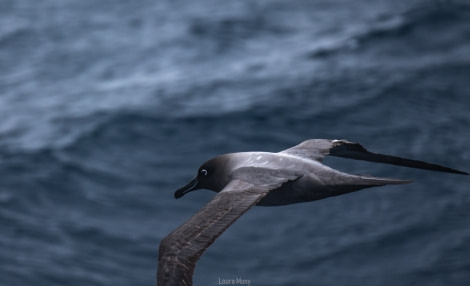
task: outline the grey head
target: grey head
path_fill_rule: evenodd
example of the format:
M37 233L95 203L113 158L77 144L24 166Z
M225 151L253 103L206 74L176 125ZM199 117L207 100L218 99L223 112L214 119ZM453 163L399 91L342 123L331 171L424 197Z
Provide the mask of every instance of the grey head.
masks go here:
M205 189L213 191L218 193L229 183L230 179L228 170L229 158L229 154L225 154L213 158L207 161L200 166L198 170L197 174L191 181L181 188L177 190L174 194L175 198L177 199L192 191L200 189Z

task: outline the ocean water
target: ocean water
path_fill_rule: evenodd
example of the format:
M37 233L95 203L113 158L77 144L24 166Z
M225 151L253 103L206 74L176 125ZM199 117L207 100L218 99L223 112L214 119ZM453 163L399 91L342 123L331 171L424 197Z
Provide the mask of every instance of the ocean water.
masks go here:
M369 150L429 161L470 172L470 6L464 1L213 1L45 1L5 0L0 2L0 285L154 285L159 241L211 199L214 193L200 190L175 201L172 193L192 178L201 162L221 153L255 150L280 151L309 138L344 138L363 143ZM250 285L470 285L470 177L339 159L327 159L325 163L348 172L414 180L414 184L370 189L310 203L280 207L253 207L220 237L200 259L194 275L195 285L219 285L219 279L250 279Z

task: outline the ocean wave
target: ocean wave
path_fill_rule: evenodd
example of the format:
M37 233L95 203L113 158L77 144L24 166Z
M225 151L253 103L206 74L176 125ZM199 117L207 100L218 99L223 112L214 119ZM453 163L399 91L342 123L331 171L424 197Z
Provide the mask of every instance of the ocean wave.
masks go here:
M272 17L268 17L265 10L253 9L242 15L244 16L226 16L220 19L199 18L193 19L189 27L189 34L200 40L205 40L213 46L216 53L223 53L230 49L234 48L248 40L256 37L278 36L289 32L286 28L276 24Z
M345 38L330 42L323 46L319 46L308 54L313 58L320 58L329 57L342 52L360 50L370 46L374 47L378 42L385 41L391 49L401 50L401 43L406 44L409 50L409 45L418 45L423 48L420 52L422 53L428 48L434 49L457 42L462 39L461 36L468 35L469 31L468 24L468 18L470 15L470 5L449 1L444 4L434 3L422 3L418 6L412 8L405 11L392 14L384 14L377 18L376 21L365 27L363 31L358 32ZM440 31L444 32L440 35L449 34L454 36L450 39L442 36L438 37L433 36Z
M465 27L460 25L463 24L468 27L468 18L470 15L470 6L465 9L461 8L460 5L452 4L454 2L449 2L449 5L436 5L424 6L407 11L398 16L401 20L396 22L397 24L370 29L366 34L356 37L356 40L360 43L364 44L370 41L386 38L394 38L402 40L408 36L413 34L414 31L421 31L424 33L429 33L429 36L441 29L445 30L455 28L464 29ZM429 37L433 38L437 37Z

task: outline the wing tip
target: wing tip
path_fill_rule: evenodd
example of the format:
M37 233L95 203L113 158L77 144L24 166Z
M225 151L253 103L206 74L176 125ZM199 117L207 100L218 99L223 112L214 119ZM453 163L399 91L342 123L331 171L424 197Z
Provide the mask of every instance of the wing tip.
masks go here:
M470 173L467 172L454 169L452 169L453 172L452 173L463 175L465 175L469 176L470 174Z

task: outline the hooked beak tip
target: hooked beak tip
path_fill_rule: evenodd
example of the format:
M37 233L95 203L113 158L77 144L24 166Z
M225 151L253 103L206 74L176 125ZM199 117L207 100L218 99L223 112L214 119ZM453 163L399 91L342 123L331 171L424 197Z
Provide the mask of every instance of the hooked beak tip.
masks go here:
M184 196L187 193L196 190L197 188L198 183L197 178L195 178L188 183L188 184L181 188L177 190L174 194L175 199L178 199Z
M175 192L174 195L175 199L178 199L182 197L182 195L183 197L185 193L179 190Z

